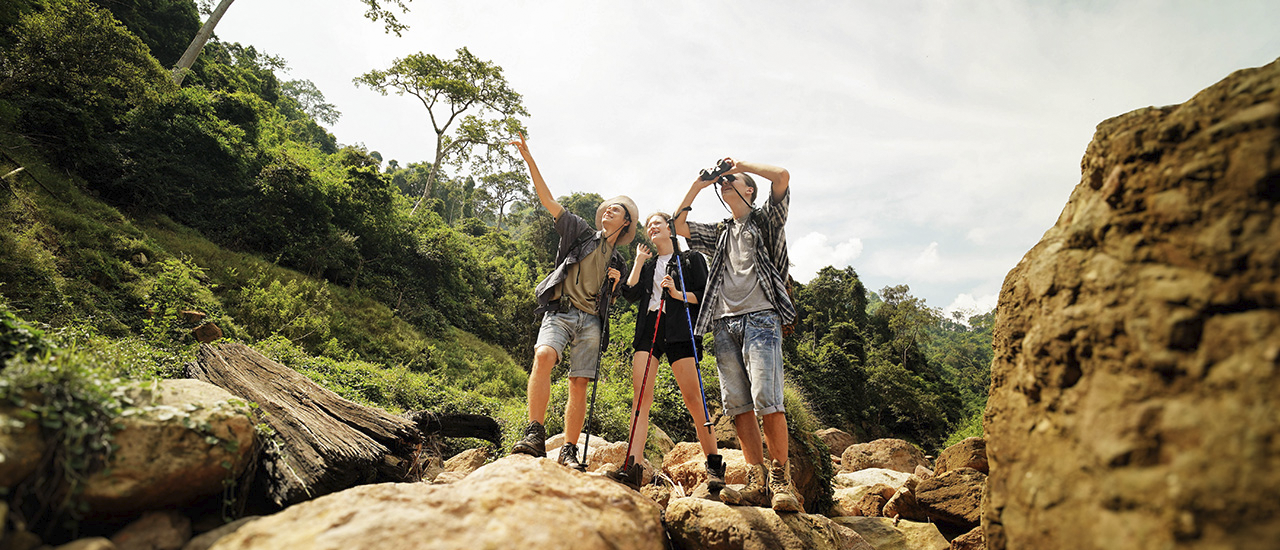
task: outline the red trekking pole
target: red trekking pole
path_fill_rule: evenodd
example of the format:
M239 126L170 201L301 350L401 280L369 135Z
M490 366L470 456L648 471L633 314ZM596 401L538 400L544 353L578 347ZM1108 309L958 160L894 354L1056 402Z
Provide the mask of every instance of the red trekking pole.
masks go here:
M636 430L640 413L640 407L643 401L643 396L644 390L647 385L647 380L654 353L654 348L656 344L657 331L661 320L664 308L663 300L660 300L653 331L653 336L640 386L640 388L633 407L633 417L629 431L627 451L627 455L624 461L624 469L628 469L634 464L632 454L635 430Z

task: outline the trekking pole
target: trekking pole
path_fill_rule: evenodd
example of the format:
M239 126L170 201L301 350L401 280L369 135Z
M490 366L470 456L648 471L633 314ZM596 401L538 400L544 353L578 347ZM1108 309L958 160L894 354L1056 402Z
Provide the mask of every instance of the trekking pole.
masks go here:
M603 359L603 355L608 346L609 338L609 312L611 303L612 289L607 287L609 280L608 268L601 284L601 290L603 294L603 310L600 345L592 383L592 389L587 421L584 427L589 428L594 418L594 408L596 397L596 390L598 383L600 364ZM581 462L584 470L588 467L589 443L591 434L591 430L585 430L586 434L583 449L583 458Z
M638 418L640 414L640 407L642 403L644 390L646 385L656 343L657 331L662 317L663 309L663 304L660 298L659 306L653 330L653 335L650 348L641 382L640 389L633 408L633 417L629 432L626 458L624 460L624 467L630 467L633 463L632 451L635 432L638 424Z
M704 387L700 372L700 360L691 318L687 296L687 288L684 281L680 255L680 245L674 229L674 218L669 222L675 254L675 262L681 290L682 301L685 308L687 324L689 329L695 362L695 372L698 378L700 393L704 410L705 426L709 431L712 425Z

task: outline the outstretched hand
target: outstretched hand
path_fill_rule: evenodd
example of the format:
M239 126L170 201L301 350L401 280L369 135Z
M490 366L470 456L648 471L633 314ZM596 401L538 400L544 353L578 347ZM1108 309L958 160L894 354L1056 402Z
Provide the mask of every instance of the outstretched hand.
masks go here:
M643 244L638 244L636 251L636 261L639 263L643 263L652 257L653 255L651 251L647 246Z
M522 132L518 133L519 141L512 141L508 144L514 145L523 156L528 156L529 154L528 146L525 137Z

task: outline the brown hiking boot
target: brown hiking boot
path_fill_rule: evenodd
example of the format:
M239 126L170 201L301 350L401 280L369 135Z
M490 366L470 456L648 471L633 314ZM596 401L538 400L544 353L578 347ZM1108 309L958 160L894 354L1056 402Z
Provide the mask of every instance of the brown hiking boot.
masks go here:
M615 481L623 484L633 489L638 491L641 485L643 474L643 467L638 463L625 464L625 462L623 466L619 466L615 469L611 469L605 472L605 476Z
M747 484L739 491L727 487L720 492L720 501L732 505L747 505L764 507L769 505L769 497L768 474L763 464L747 464Z
M561 447L558 462L560 464L575 470L582 471L586 471L586 466L579 461L578 456L578 448L576 444L570 443L566 443Z
M794 486L791 479L789 465L780 464L777 460L772 460L769 473L769 488L772 493L771 505L776 512L796 512L803 513L803 508L798 500Z
M535 421L530 421L527 425L524 431L524 437L513 446L512 453L518 453L538 457L546 457L545 444L545 429L543 425Z

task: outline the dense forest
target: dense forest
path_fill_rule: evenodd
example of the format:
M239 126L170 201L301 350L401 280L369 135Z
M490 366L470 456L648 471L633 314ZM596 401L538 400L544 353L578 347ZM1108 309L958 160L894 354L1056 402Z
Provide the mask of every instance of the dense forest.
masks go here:
M532 119L494 61L479 60L469 52L416 53L355 79L373 92L414 94L439 117L435 157L404 164L358 145L345 145L325 128L341 115L308 80L286 80L287 61L245 45L211 39L178 85L171 69L201 27L202 14L194 0L12 0L0 7L0 306L0 395L13 400L36 388L66 420L44 424L69 442L92 442L118 404L108 388L131 381L179 376L196 349L191 311L200 312L232 339L247 343L348 398L394 411L423 409L486 414L499 418L510 441L523 421L525 382L537 325L532 288L551 269L556 241L551 219L534 198L523 168L502 143ZM799 428L838 427L864 439L896 436L934 452L959 437L978 434L990 376L992 313L945 316L900 285L869 292L854 269L827 267L806 284L793 284L800 317L785 344L789 410ZM633 307L615 307L592 432L611 440L625 440L630 396L630 340L635 321ZM694 437L670 371L662 369L652 421L678 441ZM562 365L556 373L548 431L557 432L567 389ZM599 195L578 193L559 199L565 207L592 220ZM701 368L715 412L719 390L712 357Z

